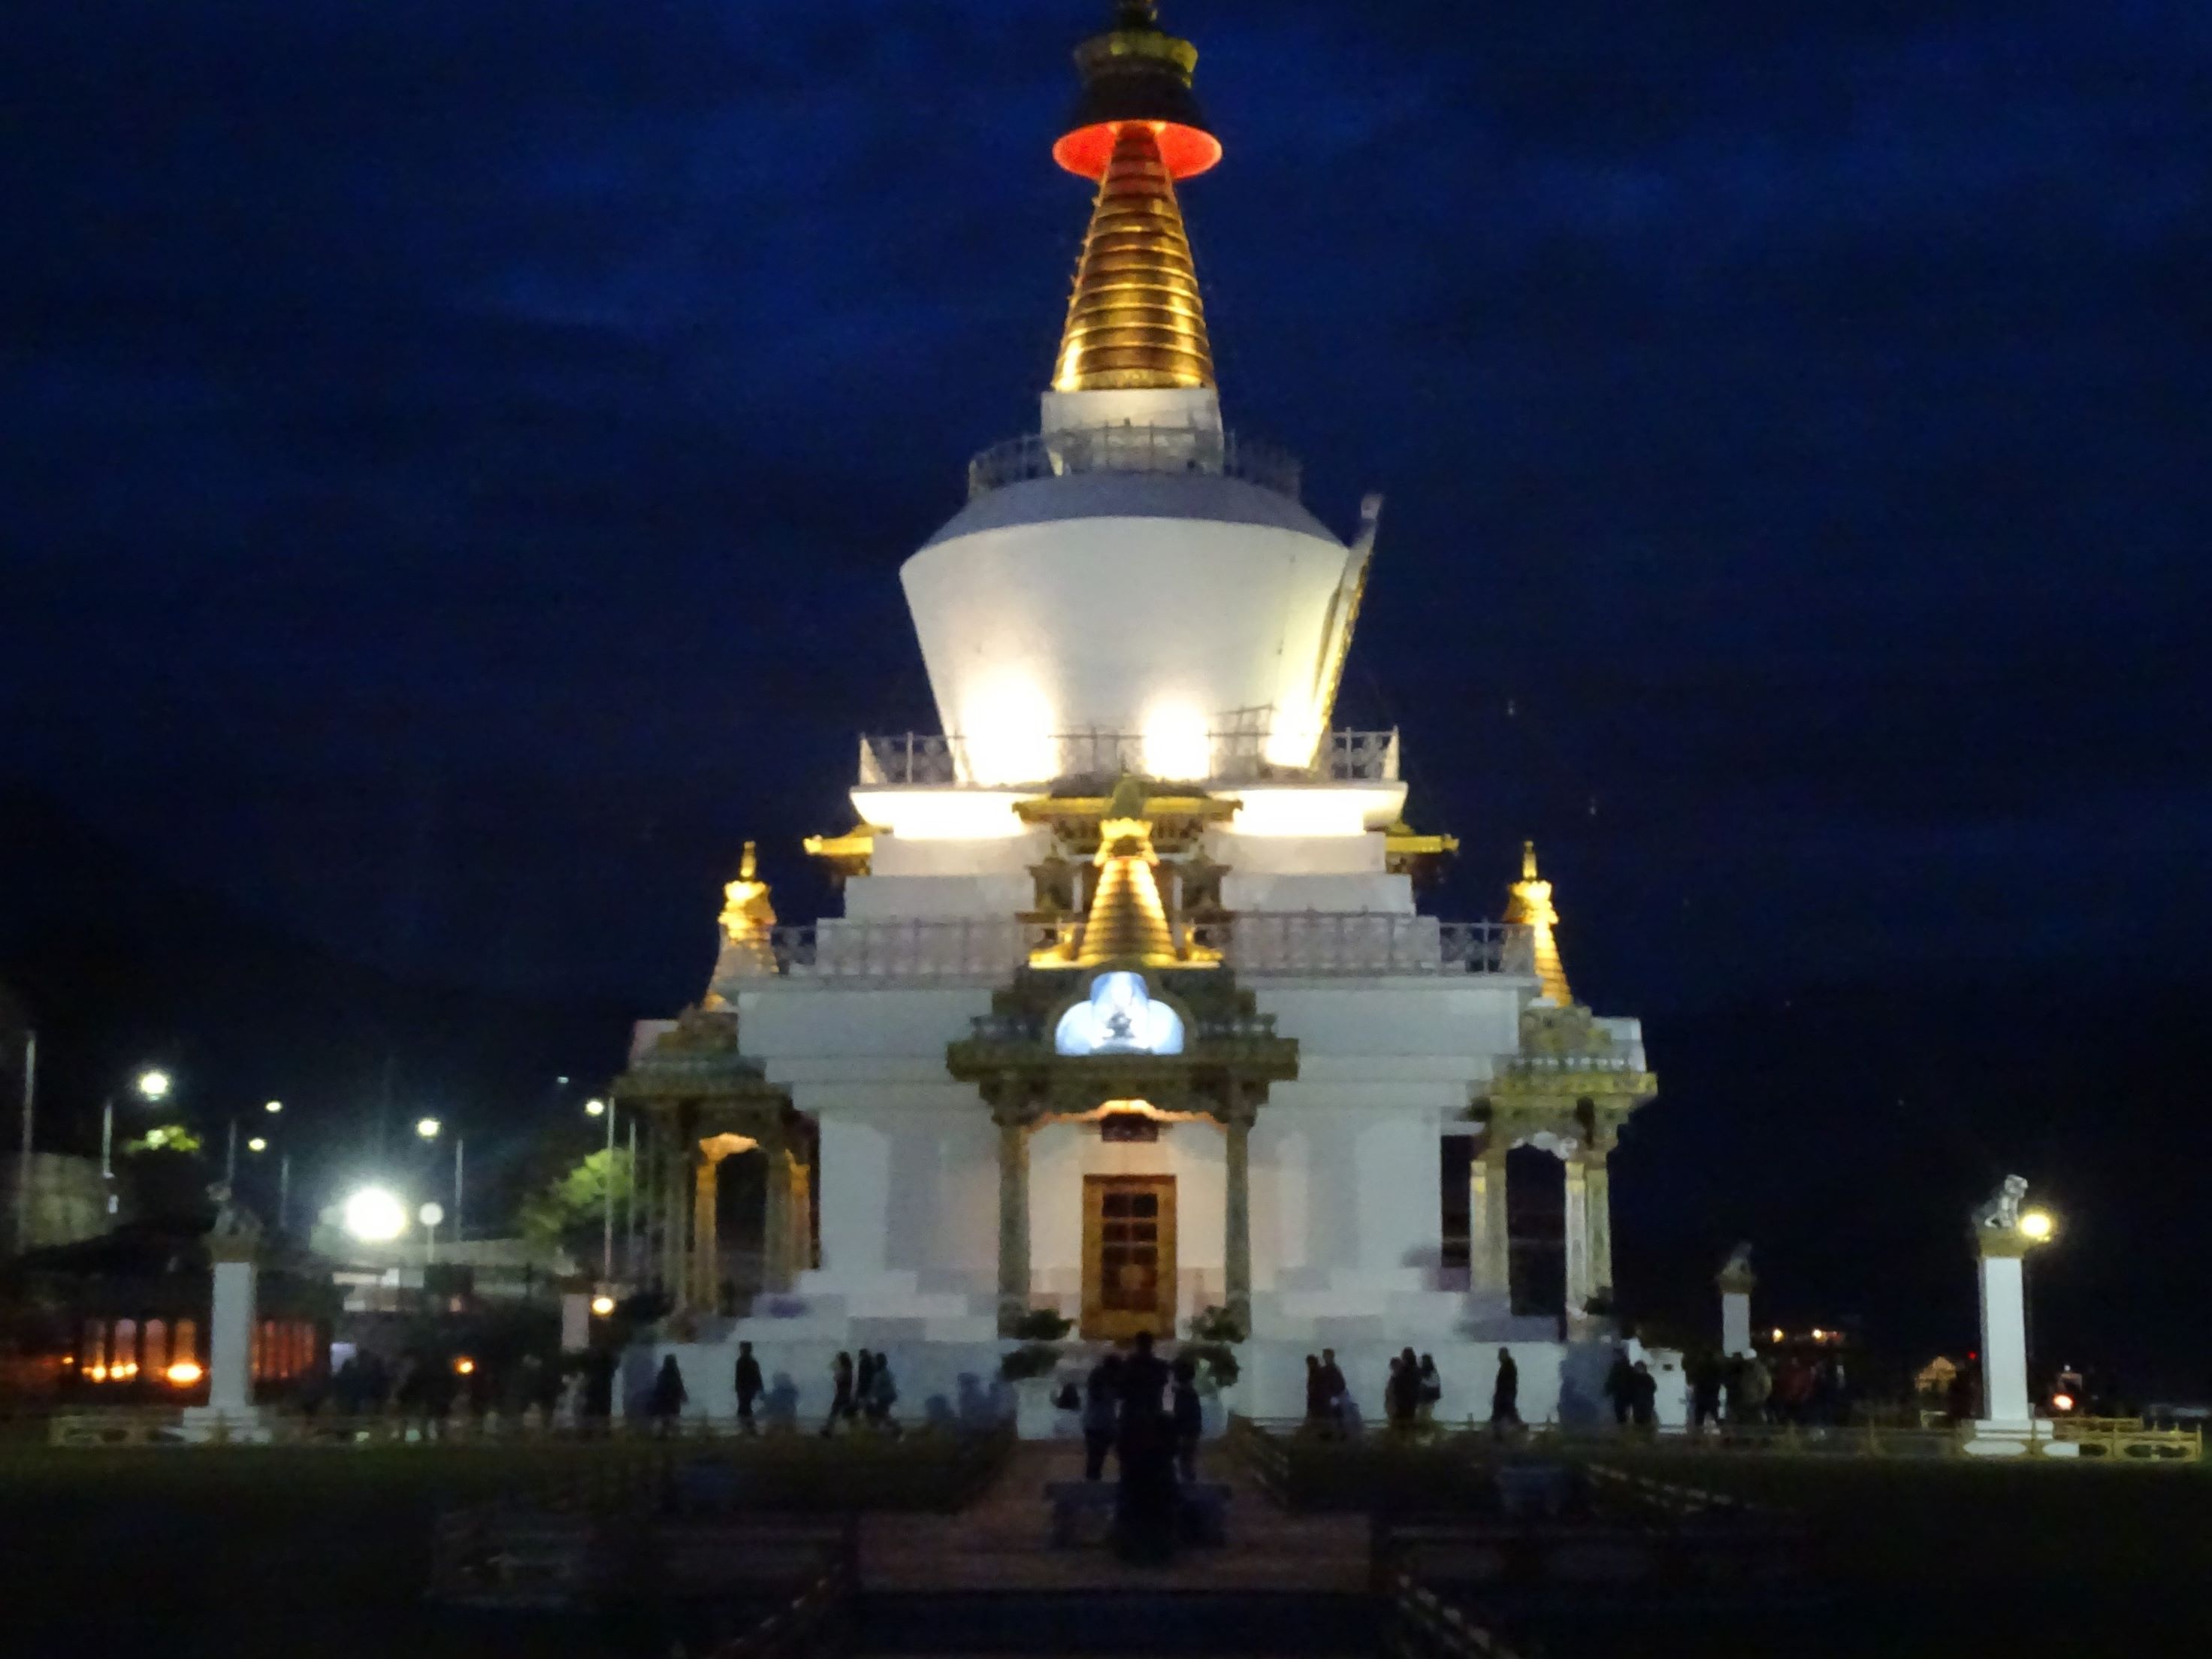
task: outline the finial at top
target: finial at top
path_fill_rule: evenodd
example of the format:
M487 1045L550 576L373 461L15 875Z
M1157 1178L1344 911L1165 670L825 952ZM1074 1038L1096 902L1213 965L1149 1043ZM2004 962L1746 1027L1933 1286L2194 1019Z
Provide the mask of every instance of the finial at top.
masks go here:
M1125 29L1158 27L1158 7L1155 0L1115 0L1115 27Z
M1524 840L1522 863L1522 880L1526 881L1534 881L1539 878L1536 856L1533 840Z
M738 878L743 881L751 882L757 879L757 842L750 841L744 843Z

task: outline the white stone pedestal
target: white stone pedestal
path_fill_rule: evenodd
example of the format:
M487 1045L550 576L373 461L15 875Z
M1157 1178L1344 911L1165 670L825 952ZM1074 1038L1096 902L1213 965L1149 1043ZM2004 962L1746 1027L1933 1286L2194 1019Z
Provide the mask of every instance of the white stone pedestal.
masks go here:
M1749 1246L1740 1245L1716 1277L1721 1297L1721 1349L1729 1358L1747 1356L1753 1352L1750 1301L1756 1280L1749 1264Z
M212 1265L213 1286L209 1328L208 1404L185 1410L182 1427L187 1442L265 1442L272 1437L270 1421L252 1401L252 1358L256 1316L258 1240L252 1237L210 1237L208 1242Z

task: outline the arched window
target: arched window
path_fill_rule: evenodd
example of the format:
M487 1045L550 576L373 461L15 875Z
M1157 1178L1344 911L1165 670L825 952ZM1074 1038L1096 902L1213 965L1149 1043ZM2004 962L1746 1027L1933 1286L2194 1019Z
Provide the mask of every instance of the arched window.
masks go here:
M126 1382L135 1379L138 1373L137 1322L130 1318L115 1322L112 1355L109 1369L110 1380Z
M165 1377L168 1365L168 1327L161 1319L149 1319L144 1327L143 1343L143 1361L145 1375L149 1381L160 1381Z
M172 1363L188 1360L202 1364L197 1348L197 1322L188 1316L175 1321L172 1352Z

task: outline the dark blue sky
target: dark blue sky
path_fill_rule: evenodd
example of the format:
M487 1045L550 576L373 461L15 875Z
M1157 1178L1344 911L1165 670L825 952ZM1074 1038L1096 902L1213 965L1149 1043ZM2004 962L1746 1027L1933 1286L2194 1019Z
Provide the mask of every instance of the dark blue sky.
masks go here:
M1085 216L1085 191L1047 158L1097 4L584 0L231 0L179 8L76 0L10 9L0 157L6 599L0 609L0 772L52 794L186 880L403 975L660 1004L690 994L709 957L714 879L756 835L791 921L818 900L794 838L845 826L854 733L933 722L895 569L958 501L966 454L1031 421ZM1586 989L1622 1010L1688 1006L1834 979L1929 987L1987 972L2197 975L2209 899L2205 637L2212 22L2186 3L1554 0L1543 7L1182 1L1227 161L1185 191L1231 419L1304 455L1313 507L1346 527L1363 488L1390 497L1343 715L1404 725L1418 820L1467 841L1446 909L1490 915L1520 836L1545 844Z

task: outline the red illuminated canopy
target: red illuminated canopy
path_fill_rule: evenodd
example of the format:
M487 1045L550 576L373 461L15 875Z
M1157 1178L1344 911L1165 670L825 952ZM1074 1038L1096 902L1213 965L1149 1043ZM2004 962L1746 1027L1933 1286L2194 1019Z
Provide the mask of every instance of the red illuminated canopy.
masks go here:
M1180 180L1209 171L1222 157L1223 147L1212 135L1194 127L1174 123L1155 121L1147 123L1156 136L1164 161L1174 179ZM1093 181L1103 178L1113 152L1118 131L1127 122L1106 121L1079 128L1065 135L1054 145L1053 158L1066 170Z

